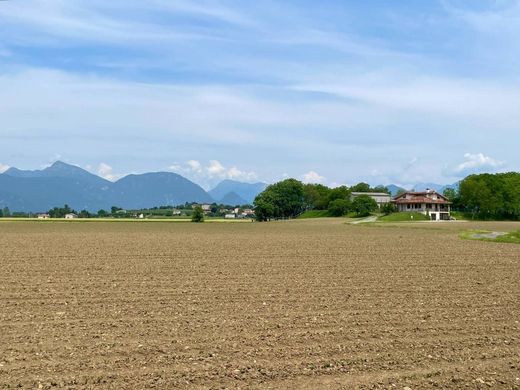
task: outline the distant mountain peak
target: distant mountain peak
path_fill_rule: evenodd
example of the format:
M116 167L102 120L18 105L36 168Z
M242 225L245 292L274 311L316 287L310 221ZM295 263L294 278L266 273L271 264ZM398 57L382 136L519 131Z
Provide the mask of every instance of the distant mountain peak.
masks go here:
M220 182L216 187L212 189L209 193L214 199L218 201L222 201L228 194L233 193L250 204L253 203L255 197L267 187L267 184L259 182L257 183L246 183L228 179L227 179Z
M66 163L59 160L56 160L55 162L50 165L50 167L55 167L66 166L68 167L73 165L71 165Z
M228 193L225 196L220 199L220 203L221 203L225 205L235 206L239 206L244 205L249 203L248 201L239 196L236 192L233 191Z
M19 169L14 167L11 167L9 168L3 172L3 174L8 175L14 176L15 175L22 171L20 170Z

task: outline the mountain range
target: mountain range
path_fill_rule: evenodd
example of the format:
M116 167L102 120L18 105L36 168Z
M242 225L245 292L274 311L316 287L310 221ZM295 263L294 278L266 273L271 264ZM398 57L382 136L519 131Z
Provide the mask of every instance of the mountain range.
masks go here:
M9 207L12 211L35 212L45 211L57 206L67 204L78 211L83 209L94 212L116 206L128 209L136 209L166 205L174 206L188 202L209 203L217 202L232 205L250 204L255 196L265 188L266 184L262 183L252 184L226 180L208 193L203 188L180 175L169 172L160 172L128 175L115 182L109 181L76 166L58 161L43 170L22 170L15 168L10 168L0 175L0 208Z
M267 183L245 183L232 180L224 180L208 192L195 183L178 174L169 172L159 172L128 175L114 182L109 181L76 166L58 161L43 170L22 170L15 168L10 168L0 175L0 208L9 207L12 211L31 212L39 212L67 204L78 211L83 209L94 212L116 206L128 209L139 209L160 206L174 206L188 202L207 203L219 203L233 206L253 203L255 197L267 187ZM447 188L458 189L458 183L450 185L443 185L432 183L417 183L413 189L420 191L429 188L441 193ZM404 188L392 184L386 186L394 196Z

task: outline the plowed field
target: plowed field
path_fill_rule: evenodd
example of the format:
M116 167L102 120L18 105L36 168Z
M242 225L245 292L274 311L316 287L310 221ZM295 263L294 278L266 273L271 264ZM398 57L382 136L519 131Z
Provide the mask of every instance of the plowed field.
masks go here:
M0 222L0 388L203 388L365 388L489 388L520 389L520 245L461 240L458 231L472 228L493 231L520 229L519 223L425 223L366 226L352 226L335 219L263 223L194 224L188 223Z

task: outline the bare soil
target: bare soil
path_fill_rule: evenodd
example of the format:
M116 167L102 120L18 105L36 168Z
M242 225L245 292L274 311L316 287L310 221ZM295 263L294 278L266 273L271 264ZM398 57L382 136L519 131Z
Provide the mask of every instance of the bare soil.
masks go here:
M458 223L349 225L338 219L326 219L243 224L137 223L66 223L0 222L0 388L110 388L117 389L162 388L219 389L226 388L293 389L412 388L520 389L520 245L459 239L459 231L473 229L496 231L519 230L519 223Z

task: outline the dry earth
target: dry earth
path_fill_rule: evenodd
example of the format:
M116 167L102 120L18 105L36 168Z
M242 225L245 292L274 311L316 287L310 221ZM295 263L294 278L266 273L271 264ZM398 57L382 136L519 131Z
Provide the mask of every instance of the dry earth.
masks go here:
M366 388L478 388L520 389L520 245L461 240L457 232L468 228L501 231L520 229L519 223L437 223L352 226L335 219L246 224L21 222L0 222L0 388L215 388Z

